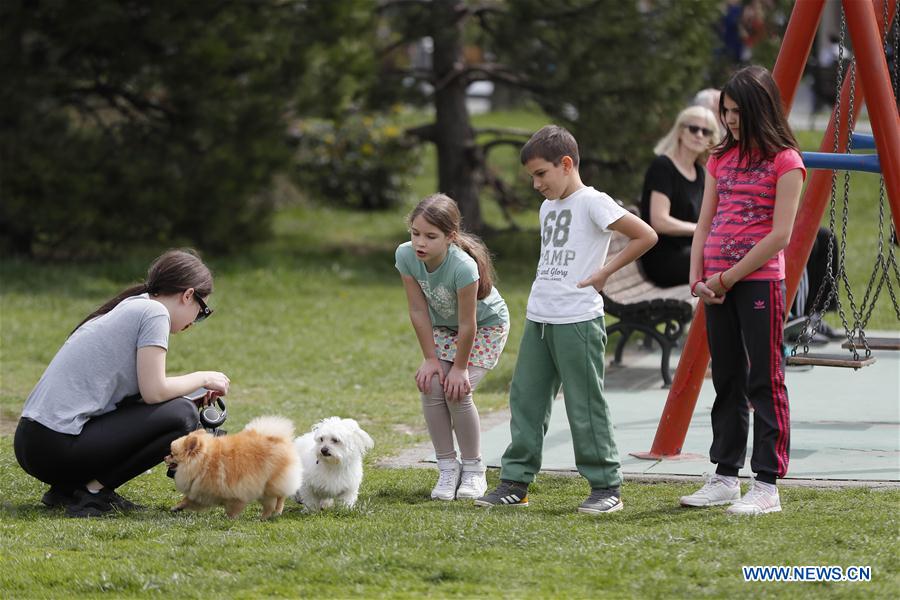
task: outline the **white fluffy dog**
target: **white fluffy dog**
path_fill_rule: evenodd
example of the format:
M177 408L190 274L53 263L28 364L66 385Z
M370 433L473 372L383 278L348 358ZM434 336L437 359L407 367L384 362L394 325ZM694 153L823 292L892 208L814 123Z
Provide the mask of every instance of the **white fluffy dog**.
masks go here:
M312 512L333 506L335 499L348 508L354 507L363 475L363 455L374 446L374 441L358 424L354 419L335 417L329 417L316 424L309 433L295 439L294 444L302 463L302 482L294 498Z

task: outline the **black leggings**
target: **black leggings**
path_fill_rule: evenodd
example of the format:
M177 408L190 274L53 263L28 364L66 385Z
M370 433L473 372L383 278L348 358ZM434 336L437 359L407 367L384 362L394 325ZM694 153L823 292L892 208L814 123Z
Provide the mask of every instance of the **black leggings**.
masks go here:
M114 411L89 420L78 435L58 433L28 418L20 419L14 438L14 448L17 461L28 474L50 485L73 489L96 479L106 488L114 489L161 462L169 452L172 441L198 428L199 422L198 409L189 399L179 398L156 404L123 401Z

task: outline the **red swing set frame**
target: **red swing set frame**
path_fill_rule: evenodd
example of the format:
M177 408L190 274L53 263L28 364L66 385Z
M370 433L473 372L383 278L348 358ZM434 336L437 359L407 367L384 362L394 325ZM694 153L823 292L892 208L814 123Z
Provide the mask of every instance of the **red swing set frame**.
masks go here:
M866 101L895 230L900 232L900 122L882 42L884 28L881 16L887 1L888 24L894 22L895 0L842 0L849 34L853 44L858 78L861 85L855 91L855 103L861 108ZM705 314L702 302L695 313L674 377L650 452L632 453L639 459L676 459L680 456L710 358L706 338ZM825 5L825 0L796 0L773 72L786 112L790 111ZM796 294L802 272L809 257L818 228L828 204L831 185L831 172L824 170L814 170L800 202L803 209L797 215L789 246L785 249L787 305L791 305ZM849 126L845 110L837 123L833 112L821 145L821 152L832 152L835 128L838 128L839 152L846 151ZM846 77L841 92L841 106L848 106L850 95L850 77Z

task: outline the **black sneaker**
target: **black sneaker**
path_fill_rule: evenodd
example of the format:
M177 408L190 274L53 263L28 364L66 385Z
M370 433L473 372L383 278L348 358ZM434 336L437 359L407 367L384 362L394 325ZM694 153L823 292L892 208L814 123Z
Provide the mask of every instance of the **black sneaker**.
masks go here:
M593 488L589 497L577 508L578 512L597 515L620 511L624 506L621 500L620 487L612 487L610 488Z
M528 484L506 480L501 480L497 488L483 496L474 500L474 505L483 507L502 506L513 506L524 507L529 505L527 494Z
M41 499L42 503L49 508L53 508L64 507L74 502L73 493L72 489L56 485L52 485L44 494Z
M84 489L75 489L72 495L73 502L66 507L66 516L71 517L79 518L103 516L115 513L113 505L99 492L95 494L91 493Z
M98 494L108 502L114 508L122 512L126 512L144 510L145 507L132 502L123 497L111 489L103 488Z

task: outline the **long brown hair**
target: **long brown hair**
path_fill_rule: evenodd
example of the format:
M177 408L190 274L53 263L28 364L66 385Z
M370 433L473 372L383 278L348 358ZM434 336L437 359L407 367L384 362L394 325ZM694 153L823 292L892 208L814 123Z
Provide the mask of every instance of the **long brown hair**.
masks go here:
M169 250L160 256L150 265L145 282L125 289L90 314L74 329L73 333L86 322L98 316L108 313L126 298L148 293L152 296L179 293L189 288L194 288L194 292L204 298L213 292L213 278L211 272L192 248Z
M724 101L726 95L736 103L740 110L740 139L736 141L730 130L726 130L726 135L723 141L714 151L715 156L720 157L737 145L739 149L739 157L738 164L757 164L772 157L780 151L789 148L800 149L785 116L779 90L770 72L762 66L747 66L734 73L723 87L719 103L720 118L724 121L725 110Z
M443 233L448 236L455 235L454 243L473 258L476 262L479 274L477 297L479 301L489 295L493 287L496 276L489 251L480 238L461 229L461 215L455 201L445 194L433 194L423 199L412 211L407 218L409 226L420 215L430 224L438 228Z

